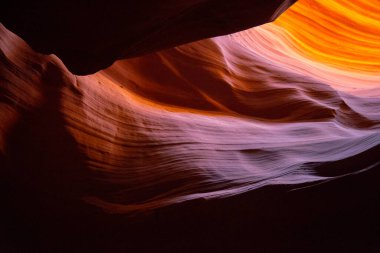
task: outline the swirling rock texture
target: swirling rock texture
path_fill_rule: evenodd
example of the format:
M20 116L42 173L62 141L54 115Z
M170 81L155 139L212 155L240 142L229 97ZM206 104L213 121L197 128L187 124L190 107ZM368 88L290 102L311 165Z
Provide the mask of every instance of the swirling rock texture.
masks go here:
M219 1L193 1L200 9L195 8L190 2L174 5L166 10L170 13L190 7L199 11L213 10L209 16L237 20L216 29L212 22L202 21L205 26L187 33L186 26L172 27L167 31L179 33L176 40L166 34L162 43L155 35L133 51L123 36L115 35L107 47L89 43L87 51L82 50L93 37L89 37L64 49L55 35L44 45L20 32L36 51L57 53L63 60L54 55L43 55L32 50L26 42L5 27L1 26L1 82L0 119L1 181L4 203L2 251L29 252L263 252L377 252L379 229L378 215L380 146L380 8L377 0L343 1L301 0L274 22L237 33L172 47L192 40L224 34L266 22L261 16L250 23L242 10L248 6L248 1L224 16L227 5L214 10L209 6L219 6ZM117 61L110 67L87 76L78 76L71 73L64 64L77 74L99 69L116 59L140 54L147 55ZM273 1L271 15L283 1ZM285 1L279 12L295 1ZM45 39L43 27L36 37ZM73 58L72 50L80 53ZM240 14L243 18L239 20L233 19ZM163 48L167 50L150 53Z

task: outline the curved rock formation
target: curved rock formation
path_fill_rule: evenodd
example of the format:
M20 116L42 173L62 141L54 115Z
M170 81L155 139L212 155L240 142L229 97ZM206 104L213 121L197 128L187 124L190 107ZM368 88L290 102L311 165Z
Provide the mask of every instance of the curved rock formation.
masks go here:
M368 96L379 96L378 84L380 83L380 37L379 6L372 0L364 0L352 2L344 1L334 1L328 4L323 1L303 0L290 9L287 13L273 23L264 25L255 29L250 29L230 36L246 47L275 62L281 62L281 65L301 74L311 76L340 90Z
M289 71L274 64L225 37L203 41L139 58L119 62L109 69L90 76L77 77L68 72L57 58L35 54L16 37L3 28L3 69L5 102L2 112L4 121L2 150L7 150L6 133L12 131L12 124L22 123L21 128L10 141L11 146L10 166L17 169L12 172L37 181L46 180L49 189L59 187L66 195L67 187L58 183L71 181L70 190L86 201L105 208L109 212L131 212L154 208L197 198L212 198L237 194L270 184L296 184L323 180L329 178L314 172L321 164L350 157L380 144L379 125L380 98L367 99L347 94L315 80ZM87 182L95 192L82 191L83 183L73 184L81 177L76 173L83 173ZM354 166L333 173L340 175L359 168ZM74 157L65 162L71 152ZM20 153L20 145L26 150Z
M379 167L380 131L379 40L378 21L362 28L365 21L379 13L370 0L355 4L337 0L331 5L323 1L314 2L322 8L330 8L330 15L315 15L308 7L315 1L300 2L274 23L231 35L199 41L139 57L118 61L109 68L88 76L77 76L68 71L59 58L36 53L23 40L2 26L0 33L1 58L0 143L1 186L6 194L4 222L7 232L3 235L20 247L47 252L62 252L73 251L152 252L202 252L246 252L246 248L273 252L294 251L363 250L376 252L376 227ZM347 50L338 51L336 58L321 53L327 51L334 54L334 42L349 46L355 45L363 52L368 48L373 61ZM310 43L310 37L319 33L330 43ZM340 30L348 22L351 28L342 34L330 32ZM309 27L301 32L291 28L296 25ZM341 20L333 17L343 15L348 11L357 15L347 15ZM320 30L316 24L327 22L326 30ZM237 232L242 239L230 240Z

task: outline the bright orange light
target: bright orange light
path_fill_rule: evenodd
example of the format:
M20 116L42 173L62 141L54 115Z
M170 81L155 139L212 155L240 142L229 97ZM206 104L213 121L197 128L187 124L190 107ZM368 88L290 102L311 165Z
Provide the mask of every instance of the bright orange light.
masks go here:
M307 57L326 64L339 68L348 69L354 71L380 74L380 0L359 0L355 1L337 0L300 0L291 8L278 19L275 21L275 25L282 27L287 31L292 41L295 50Z
M340 90L367 96L380 96L380 0L360 0L356 1L334 0L300 0L274 22L231 35L230 38L256 54L268 59L271 63L289 71L313 78Z

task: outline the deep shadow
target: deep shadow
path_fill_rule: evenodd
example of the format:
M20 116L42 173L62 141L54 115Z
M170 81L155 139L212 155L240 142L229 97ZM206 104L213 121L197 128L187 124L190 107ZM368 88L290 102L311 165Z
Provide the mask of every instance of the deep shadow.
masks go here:
M8 137L6 155L2 155L0 160L2 174L1 179L1 192L3 196L1 223L5 225L4 234L6 249L12 252L39 252L44 250L45 246L55 238L60 240L65 238L64 234L68 232L60 227L66 220L71 219L78 215L81 194L89 191L89 184L84 180L87 173L84 158L77 144L65 127L66 123L60 109L61 89L63 87L62 72L56 65L49 63L42 77L44 100L40 107L30 111L24 110L23 115Z

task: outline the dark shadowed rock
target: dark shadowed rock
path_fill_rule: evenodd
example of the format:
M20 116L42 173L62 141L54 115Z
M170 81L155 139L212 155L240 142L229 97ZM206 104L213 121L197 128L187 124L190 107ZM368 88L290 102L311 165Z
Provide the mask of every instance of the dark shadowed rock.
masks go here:
M225 1L207 0L171 0L157 1L153 0L127 1L107 1L103 0L87 1L28 1L17 0L6 2L1 8L1 21L5 26L28 42L35 50L47 54L56 54L74 74L88 74L93 73L110 65L116 60L121 58L138 56L159 50L202 39L227 34L272 21L297 0L229 0Z

